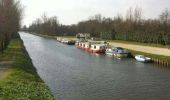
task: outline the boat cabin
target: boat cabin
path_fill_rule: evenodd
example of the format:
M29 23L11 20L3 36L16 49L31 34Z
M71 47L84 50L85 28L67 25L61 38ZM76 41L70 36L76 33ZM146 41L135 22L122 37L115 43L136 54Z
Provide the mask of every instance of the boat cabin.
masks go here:
M106 45L102 44L92 44L90 48L90 51L94 53L105 53L106 47Z

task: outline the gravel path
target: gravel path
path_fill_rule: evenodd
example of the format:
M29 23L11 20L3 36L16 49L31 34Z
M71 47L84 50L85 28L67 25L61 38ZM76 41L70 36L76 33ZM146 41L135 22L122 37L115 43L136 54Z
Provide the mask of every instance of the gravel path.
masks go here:
M109 42L109 44L117 47L121 47L133 50L138 51L144 52L147 53L161 55L166 56L170 56L170 50L166 48L151 47L147 46L135 45L129 44L119 43Z
M10 72L10 69L13 62L11 61L4 61L0 62L0 80L4 79Z

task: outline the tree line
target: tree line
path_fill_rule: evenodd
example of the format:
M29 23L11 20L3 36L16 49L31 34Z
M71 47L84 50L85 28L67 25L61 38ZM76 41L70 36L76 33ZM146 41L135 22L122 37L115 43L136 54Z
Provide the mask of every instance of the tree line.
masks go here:
M0 52L3 53L4 49L6 49L12 37L14 37L20 28L21 14L22 10L21 12L21 7L19 1L13 0L0 0Z
M147 43L153 43L165 45L170 45L170 10L166 9L157 17L159 18L151 19L147 19L143 18L143 13L141 8L137 7L135 8L129 8L127 11L126 16L123 17L121 14L119 14L113 18L109 18L103 17L99 14L89 17L89 19L85 21L82 21L77 24L73 25L65 25L59 24L59 22L56 17L50 17L43 16L35 21L33 23L28 29L30 31L40 33L42 34L53 35L61 36L66 35L74 35L80 32L83 33L89 33L92 35L91 36L100 38L105 39L111 39L131 41Z
M27 31L39 33L41 34L54 36L57 35L57 36L68 35L75 35L77 33L76 29L77 31L77 26L75 25L65 25L59 24L59 22L57 18L57 16L49 17L45 14L44 13L41 17L41 18L36 19L29 27L28 29L25 25L22 29L23 31Z

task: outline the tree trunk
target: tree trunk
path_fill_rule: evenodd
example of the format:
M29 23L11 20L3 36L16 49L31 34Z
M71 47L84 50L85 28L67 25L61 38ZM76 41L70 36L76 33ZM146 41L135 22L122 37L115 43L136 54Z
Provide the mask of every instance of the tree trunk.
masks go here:
M4 45L4 49L6 49L9 43L8 35L6 34L5 33L5 38Z
M1 52L3 55L4 51L4 45L2 40L0 44L1 46Z

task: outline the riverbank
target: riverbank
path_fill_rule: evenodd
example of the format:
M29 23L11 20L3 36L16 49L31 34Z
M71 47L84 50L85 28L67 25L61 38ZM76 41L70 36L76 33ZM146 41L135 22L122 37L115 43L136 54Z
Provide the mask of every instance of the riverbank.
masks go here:
M131 52L133 56L138 55L144 55L149 57L152 58L152 59L155 63L162 64L166 66L170 66L170 50L165 46L152 44L140 43L134 42L136 43L125 41L127 42L123 41L125 42L122 41L115 40L111 41L106 41L112 46L122 47L127 49ZM55 39L58 37L54 36L56 37L50 36L37 34L33 34L36 35L47 38ZM65 36L61 38L66 38L71 40L75 40L77 39L71 36Z
M38 75L34 66L33 65L31 60L25 48L21 39L19 38L15 39L13 39L8 47L5 51L3 55L1 53L0 56L0 60L1 66L0 70L3 72L1 76L2 76L1 80L0 81L0 100L11 100L9 99L16 100L54 100L54 98L48 87L46 85L41 79ZM1 70L3 69L7 68L6 69L8 70ZM3 63L1 62L5 62L5 64Z
M35 33L31 32L30 31L31 34L42 37L52 39L57 39L57 36L51 36L40 34Z
M150 46L146 46L134 44L119 43L117 42L109 42L110 45L115 46L120 46L127 49L131 52L133 56L138 55L144 55L150 57L153 61L154 62L158 64L164 65L170 67L170 50L167 48L154 47Z

